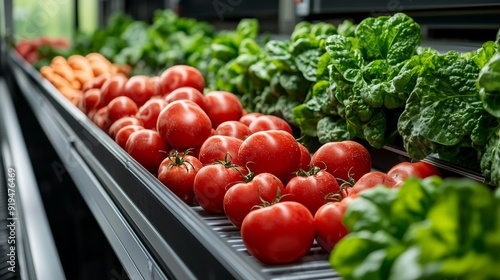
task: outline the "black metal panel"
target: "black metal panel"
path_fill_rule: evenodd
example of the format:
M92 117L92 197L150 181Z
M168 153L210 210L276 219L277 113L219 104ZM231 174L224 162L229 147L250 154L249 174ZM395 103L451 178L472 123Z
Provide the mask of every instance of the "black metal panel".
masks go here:
M165 0L125 0L125 12L133 17L134 19L148 22L152 19L156 10L165 8Z
M190 17L194 17L202 19L210 19L215 18L223 21L225 18L252 17L257 17L273 15L277 17L279 9L279 1L259 0L248 1L240 0L213 0L209 1L203 0L183 0L179 2L180 15Z
M431 0L421 0L417 1L411 0L353 0L349 1L331 0L313 0L313 13L328 13L351 12L372 12L389 13L401 11L406 11L428 9L453 9L458 8L499 6L500 2L497 0L477 0L479 1L465 0L454 1L448 0L439 1Z

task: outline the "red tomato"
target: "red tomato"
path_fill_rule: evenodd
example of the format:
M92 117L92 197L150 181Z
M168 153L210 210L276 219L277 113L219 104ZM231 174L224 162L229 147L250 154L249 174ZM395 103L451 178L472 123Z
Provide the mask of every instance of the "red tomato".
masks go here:
M291 126L284 120L276 116L270 115L264 115L258 117L254 120L253 120L249 126L251 132L254 133L259 131L272 130L283 130L291 134L293 134Z
M295 171L299 170L301 154L298 143L292 135L287 132L280 130L270 130L268 131L262 131L254 133L244 140L240 147L238 154L239 161L244 165L248 165L251 171L257 174L266 172L271 173L278 177L282 181L287 182Z
M241 163L238 157L238 152L243 140L234 137L218 135L215 135L210 137L204 142L200 148L198 159L204 164L211 164L218 160L225 160L229 153L232 163L240 165Z
M343 218L347 207L347 203L337 202L329 203L324 205L319 208L314 216L314 223L316 231L316 236L315 238L317 242L322 248L328 252L331 252L334 247L342 238L348 234L348 230L343 223Z
M239 121L248 126L258 117L263 115L262 113L254 112L252 113L248 113L243 115L239 120Z
M104 73L100 75L95 77L84 83L82 87L82 91L84 92L90 89L101 89L104 84L111 76L111 74L109 73Z
M194 190L193 192L194 181L197 173L203 166L197 158L185 153L184 154L174 153L163 160L160 165L158 171L158 179L179 198L188 205L194 205Z
M215 129L215 135L222 135L234 137L240 139L244 139L250 135L251 133L249 127L239 121L226 121L222 123Z
M121 118L113 123L110 127L108 133L110 137L114 139L116 135L117 132L122 128L128 125L138 125L143 126L143 122L139 119L135 117L131 116L127 116L129 117L125 117Z
M163 98L169 103L170 103L177 100L190 100L196 103L197 104L204 110L206 109L205 101L205 97L202 92L201 93L198 89L191 87L182 87L176 89L171 92L166 94L167 95Z
M240 228L244 218L252 211L256 209L257 206L262 206L264 201L271 203L277 199L284 191L284 187L281 181L275 176L269 173L261 173L252 178L249 182L243 183L237 183L227 190L223 200L224 207L224 211L229 220L237 227Z
M258 209L249 213L242 223L241 232L242 241L243 241L250 254L265 264L282 264L294 262L305 256L309 251L313 243L315 234L314 222L313 217L306 207L299 203L293 202L280 202L264 208Z
M101 108L94 113L92 117L92 121L101 129L107 133L108 130L110 125L107 118L107 113L108 107L106 106Z
M293 178L287 183L283 197L280 201L294 201L302 204L314 215L319 208L326 203L331 202L340 201L340 188L334 176L325 170L321 170L317 167L313 167L309 172L298 172L299 175Z
M133 100L125 96L119 96L112 100L108 105L107 116L107 120L109 124L113 124L113 123L121 118L129 116L134 116L138 112L138 108Z
M300 161L300 169L305 170L309 170L309 167L311 159L311 154L307 147L304 145L300 143L298 143L300 150L301 154Z
M93 122L94 122L94 115L97 113L98 109L92 109L87 112L86 113L87 117Z
M143 105L147 101L155 94L154 84L149 83L149 77L144 75L136 75L129 78L124 87L124 95L131 99L139 106Z
M239 120L242 116L243 112L243 108L237 96L229 92L221 91L212 91L205 94L205 100L206 108L205 110L211 121L214 129L222 123L226 121L235 120Z
M154 93L153 98L159 97L157 98L163 98L163 95L161 91L161 80L160 76L152 76L151 78L150 76L149 82L152 88L154 88Z
M324 144L312 155L311 164L327 170L329 172L337 179L349 182L356 181L365 174L371 171L371 157L367 149L355 141L347 140L348 141L335 142L331 142Z
M136 117L142 121L145 128L150 129L156 129L157 120L160 113L168 104L165 100L156 98L149 100L140 107L136 115Z
M93 109L98 109L102 107L101 105L100 107L101 99L101 91L98 89L90 89L86 91L85 91L83 95L82 102L82 106L81 106L84 112L88 112Z
M130 135L127 141L125 146L126 151L139 163L145 168L153 174L157 174L160 163L164 160L168 153L169 149L168 145L164 142L156 131L147 129L143 129L134 132Z
M394 179L396 182L400 182L404 181L407 177L412 176L422 179L431 176L436 175L442 178L442 175L438 168L431 164L423 161L419 161L417 162L402 162L392 167L387 173L387 175Z
M366 189L372 188L378 185L384 185L391 188L395 186L397 182L391 177L385 173L377 171L371 171L362 176L352 187L347 187L347 192L349 195L358 193Z
M160 80L159 84L160 94L163 95L167 94L178 88L185 87L193 87L203 93L205 86L205 82L203 77L200 71L193 67L185 65L176 65L171 67L170 67L163 71L160 76Z
M235 184L241 182L245 181L244 175L245 171L242 167L236 166L230 162L223 162L207 165L200 169L195 178L194 185L194 191L195 197L201 207L209 213L223 214L224 210L223 206L224 196L227 190Z
M128 139L133 132L144 129L146 128L142 127L144 126L131 124L120 128L116 133L114 139L117 144L124 149L126 149L126 144Z
M125 85L128 79L128 78L123 75L114 75L116 76L109 77L104 83L101 88L101 104L102 106L106 106L110 101L119 96L123 96L124 95L124 91Z
M159 114L156 128L162 139L172 147L181 149L188 148L200 147L203 143L212 133L212 125L208 116L197 104L189 100L177 100L167 105Z

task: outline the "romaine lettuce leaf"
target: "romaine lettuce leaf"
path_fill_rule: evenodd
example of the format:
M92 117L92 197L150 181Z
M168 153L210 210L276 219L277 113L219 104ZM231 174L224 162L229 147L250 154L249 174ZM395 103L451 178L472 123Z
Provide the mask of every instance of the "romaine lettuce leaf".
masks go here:
M365 59L371 61L381 59L387 60L387 64L397 64L407 59L415 53L415 48L420 45L421 38L420 33L420 26L410 17L402 13L398 13L392 16L384 16L367 18L360 23L356 28L355 35L359 40L360 48L364 50Z
M500 53L497 53L481 70L479 74L478 85L480 88L480 96L485 110L497 118L500 118Z
M335 246L330 256L330 263L340 274L343 279L389 279L393 280L420 279L500 279L500 271L496 268L500 260L500 197L494 195L487 186L467 178L446 178L430 177L422 180L409 177L398 190L380 186L360 192L360 196L348 205L344 218L344 223L348 228L350 233Z
M367 18L360 23L355 30L354 37L347 37L340 35L332 35L326 40L325 47L331 60L321 59L318 74L324 75L325 63L330 62L330 89L342 107L337 110L341 116L345 117L348 130L354 132L355 137L359 137L368 141L371 146L379 148L392 139L396 128L394 124L388 125L386 112L403 107L415 79L414 74L405 62L416 53L421 39L420 26L405 14L398 13L392 16L383 16L375 18ZM403 69L407 72L400 73ZM392 80L397 78L397 83Z
M477 121L484 112L475 83L479 69L472 58L462 57L453 50L443 55L429 54L424 60L420 60L419 76L417 82L406 103L406 107L399 119L398 130L403 139L405 148L412 158L420 159L437 150L436 146L452 147L461 143L470 143L472 130L476 127ZM454 157L455 153L446 154L446 158ZM459 148L454 150L458 152Z

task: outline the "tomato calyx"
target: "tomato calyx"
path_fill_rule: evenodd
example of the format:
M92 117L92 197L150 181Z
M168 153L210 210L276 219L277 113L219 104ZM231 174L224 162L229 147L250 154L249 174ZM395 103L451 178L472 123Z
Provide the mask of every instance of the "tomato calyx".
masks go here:
M184 158L194 149L187 149L182 153L177 150L175 150L168 156L169 162L170 160L169 166L185 166L187 172L189 172L189 168L185 165L188 164L194 169L196 169L194 165L189 161Z
M348 180L345 180L341 178L336 178L337 180L342 182L342 184L340 186L341 191L345 190L348 187L353 187L356 182L356 181L352 175L351 176L351 172L352 168L350 168L348 172Z
M232 155L228 152L227 152L223 160L217 159L216 159L213 161L214 163L223 165L226 168L234 168L238 169L239 165L233 163L232 160ZM243 173L242 175L244 175Z
M253 173L247 165L254 162L247 162L247 164L245 166L247 173L248 174L243 174L242 172L242 175L245 181L245 183L248 183L253 180L253 179L256 175L254 171Z
M324 195L324 201L326 205L326 203L335 202L340 202L342 198L342 197L340 193L329 193ZM341 187L340 191L341 193L343 189Z
M316 166L311 166L309 170L299 169L296 173L297 176L306 177L313 176L317 174L322 170L325 170L320 168Z
M277 190L275 198L271 202L264 200L260 194L259 188L258 190L257 188L258 196L259 198L262 203L262 204L253 206L252 209L259 208L259 209L271 206L280 202L280 200L287 194L283 195L282 196L281 192L280 188L277 188Z

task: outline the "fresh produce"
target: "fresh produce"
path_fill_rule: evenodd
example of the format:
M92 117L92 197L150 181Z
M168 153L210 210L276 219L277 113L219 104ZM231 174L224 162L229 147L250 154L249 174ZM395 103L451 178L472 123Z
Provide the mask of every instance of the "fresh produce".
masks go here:
M184 149L189 148L195 148L200 147L203 143L212 133L212 124L208 116L199 105L189 100L177 100L167 105L160 113L158 117L156 129L164 142L169 144L171 147Z
M223 30L214 35L213 39L208 47L202 52L200 52L199 58L201 59L198 63L197 68L202 70L206 79L208 90L221 90L231 92L241 96L240 93L247 91L244 85L249 82L246 78L245 69L256 62L258 57L252 55L261 48L257 42L257 37L259 29L258 21L255 19L242 19L238 24L235 30ZM247 104L249 103L242 99L243 103Z
M128 125L138 125L143 126L143 120L139 119L134 116L129 116L127 117L123 117L114 122L110 127L108 131L108 133L111 138L115 138L116 135L119 130L124 127Z
M184 87L184 86L175 89L169 93L165 95L162 96L164 96L164 100L170 103L177 100L190 100L194 102L200 106L204 111L206 110L205 97L201 91L195 88L191 87Z
M165 69L175 65L188 64L194 66L203 66L203 61L200 54L209 47L215 32L214 27L206 23L183 17L178 17L172 10L157 10L150 24L143 21L135 21L128 15L121 13L114 14L109 20L108 25L88 35L81 33L75 37L71 49L63 54L81 54L91 52L97 52L102 54L107 58L119 64L125 64L133 66L133 73L151 76L156 75ZM54 53L53 49L48 55Z
M497 98L499 69L498 42L487 42L479 49L466 53L449 52L444 54L420 46L420 26L405 14L367 18L357 25L345 22L337 27L326 23L298 23L289 40L281 41L259 36L258 22L253 19L242 20L236 29L216 32L209 25L160 11L151 24L117 16L108 27L95 33L85 49L83 36L68 53L56 55L40 72L134 159L188 205L199 205L207 212L225 216L237 227L250 254L265 264L284 264L300 260L309 250L314 239L324 250L332 252L331 262L345 279L473 279L495 279L500 277L493 268L499 261L500 203L485 186L468 180L440 179L440 170L423 161L397 164L386 173L372 170L372 159L367 149L356 140L377 148L389 143L401 143L413 159L421 159L431 155L484 172L487 183L500 184L498 147L500 132ZM321 144L317 150L309 150L311 139Z
M317 210L326 203L340 201L340 187L336 180L336 178L328 172L313 165L309 171L299 170L296 177L293 177L287 184L281 201L293 201L298 202L305 206L311 213L314 216Z
M91 88L84 91L83 90L83 95L81 100L80 101L77 105L79 109L88 115L90 112L94 112L99 109L102 108L101 103L101 90L97 88Z
M312 156L310 164L326 170L334 176L339 182L339 184L347 183L352 185L365 174L371 171L372 165L371 157L367 149L357 142L349 140L346 141L325 143L316 150Z
M224 214L224 198L226 191L236 183L244 182L246 172L244 168L235 164L231 161L230 156L226 156L224 160L220 160L204 166L200 169L196 175L193 188L196 200L203 209L209 213Z
M219 135L230 136L235 138L242 139L242 140L249 136L252 132L251 132L249 127L243 123L239 121L226 121L218 125L214 132L215 135Z
M215 129L222 123L226 121L238 120L242 117L243 113L243 109L240 101L237 96L230 92L222 91L210 91L205 94L205 103L206 109L205 111L209 117L212 123L212 127Z
M100 102L99 106L106 106L115 98L120 96L124 96L125 92L125 86L129 78L124 75L113 75L105 81L100 89L101 93Z
M124 74L128 74L130 70L127 66L121 66L113 64L101 55L99 54L92 53L85 56L79 55L73 55L68 57L67 59L61 56L57 56L52 59L49 65L46 65L40 68L40 74L50 82L69 100L75 105L79 104L83 98L83 94L82 90L84 85L96 77L104 73L109 73L113 75L121 73ZM110 97L105 101L109 103L113 98Z
M244 218L241 228L241 236L244 243L250 254L265 264L283 264L297 261L308 253L313 242L315 231L313 217L307 208L299 203L290 201L288 202L281 202L252 211Z
M405 109L401 114L398 121L398 130L403 140L404 146L412 158L421 159L432 153L436 153L441 159L459 164L478 163L478 150L485 145L490 132L497 125L491 115L487 114L482 104L476 83L480 69L496 51L496 45L492 42L487 42L479 49L468 53L462 54L452 51L444 54L426 53L413 57L405 66L399 77L395 78L395 82L411 90L407 100ZM467 166L477 171L477 165Z
M246 182L237 183L227 190L224 197L223 204L224 211L227 217L235 227L241 228L243 220L252 211L256 210L258 206L262 206L271 204L279 199L284 190L284 186L278 177L270 173L261 173L256 175L251 172L247 176Z
M170 103L163 99L159 98L155 98L147 101L139 108L136 114L136 118L142 121L144 127L150 129L156 129L157 121L160 114L163 109Z
M194 198L195 196L193 187L197 173L202 169L203 165L196 157L189 155L189 151L181 153L175 150L163 160L159 166L158 171L158 180L162 183L184 202L189 205L193 205L195 201Z
M155 175L158 173L158 169L163 160L165 159L170 149L170 146L162 140L159 134L155 130L145 129L141 129L134 132L129 136L125 145L125 149L129 155L135 159L139 163L150 172Z
M39 61L45 59L45 55L43 53L43 49L50 48L61 50L66 50L70 48L70 42L65 38L58 38L42 37L31 39L24 38L18 41L15 46L16 51L28 62L33 65L38 65Z
M343 221L349 232L334 248L330 257L331 263L344 279L500 279L500 274L496 267L500 260L500 197L494 196L490 189L480 183L464 178L451 178L443 179L433 176L422 180L414 177L407 179L400 188L393 189L384 187L377 187L362 192L348 205Z
M91 116L91 118L92 122L96 124L99 128L103 130L104 132L109 133L109 129L110 125L108 124L106 114L107 116L107 106L106 106L94 111L90 111L87 116Z
M348 230L343 223L343 219L346 209L347 205L344 201L348 200L342 200L342 202L327 203L321 206L316 212L314 216L315 234L315 238L317 242L322 248L328 252L331 252L335 245L343 238L348 234Z
M119 129L116 133L114 138L113 138L118 145L125 150L126 150L126 144L131 134L138 130L145 129L142 125L132 124L123 127Z
M311 160L311 153L308 148L304 145L302 143L298 142L299 147L301 154L300 160L299 169L305 170L309 170L311 168L310 164Z
M107 123L112 124L119 119L124 117L135 116L139 109L134 101L128 97L124 96L120 96L115 98L108 104L106 113Z
M420 26L405 14L399 13L392 16L368 17L357 25L353 36L332 35L327 38L324 46L327 53L318 61L317 80L311 91L303 104L293 109L294 118L304 134L317 137L321 143L353 139L357 137L367 140L373 147L381 147L389 141L396 132L395 124L388 121L396 118L405 104L407 91L394 85L392 81L398 74L406 61L416 54L421 39Z
M251 133L254 133L259 131L272 130L282 130L287 132L293 135L292 127L284 120L283 119L273 115L261 115L253 120L249 126L248 126Z
M392 177L387 174L383 172L377 171L370 171L357 180L352 187L347 187L345 188L347 195L357 194L364 190L369 189L375 187L379 185L383 185L390 188L394 187L398 184Z
M238 152L238 159L247 165L251 171L257 174L264 173L270 173L276 176L285 184L299 168L301 154L299 146L294 137L286 131L278 130L271 130L267 131L261 131L254 133L245 139L241 145Z
M200 148L198 159L204 164L211 164L217 162L215 161L229 160L233 163L239 165L243 165L247 162L240 161L238 153L240 148L243 143L243 140L234 137L221 135L214 135L206 139Z
M498 109L498 97L500 92L499 81L498 77L500 76L500 54L498 51L498 46L500 43L500 36L496 43L497 45L497 54L491 58L485 66L481 70L479 74L478 83L480 97L484 108L489 113L498 121L500 117ZM498 148L500 141L500 126L496 123L497 126L492 130L485 147L481 154L480 166L487 182L491 183L496 186L500 186L500 165L498 164L500 161L500 156Z
M410 176L413 176L422 179L432 176L436 176L443 177L439 169L433 165L424 161L419 161L415 162L402 162L393 166L386 174L397 182L402 182Z
M128 79L123 89L123 94L133 100L137 105L137 106L141 106L153 97L156 93L157 82L155 79L156 77L150 77L143 75L134 75Z
M183 87L191 87L201 92L205 89L205 82L203 77L199 70L191 66L183 65L176 65L166 69L166 70L162 72L160 76L159 89L159 95L166 95L170 93L174 90Z
M258 117L264 115L264 114L257 112L251 112L253 113L248 113L243 115L240 119L239 121L244 124L248 126Z

